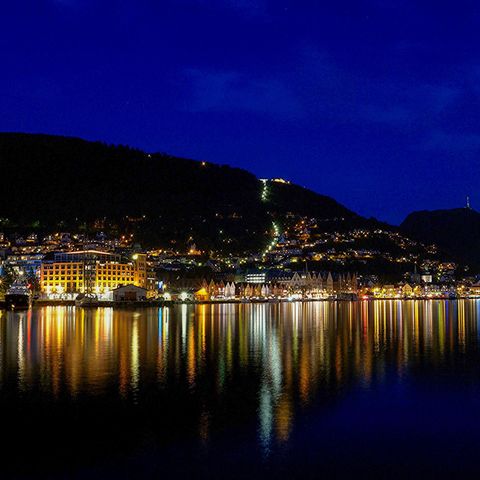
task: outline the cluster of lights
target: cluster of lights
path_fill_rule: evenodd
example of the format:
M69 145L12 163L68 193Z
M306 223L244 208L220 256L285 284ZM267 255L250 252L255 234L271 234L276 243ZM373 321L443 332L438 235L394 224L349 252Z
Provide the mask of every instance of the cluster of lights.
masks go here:
M280 229L278 225L277 225L274 221L272 225L273 229L273 233L274 237L273 239L268 245L264 253L264 255L268 254L277 244L278 242L278 238L280 234Z
M268 187L268 180L264 179L261 179L262 185L263 183L261 194L261 198L262 202L266 202L268 199L268 192L269 194Z

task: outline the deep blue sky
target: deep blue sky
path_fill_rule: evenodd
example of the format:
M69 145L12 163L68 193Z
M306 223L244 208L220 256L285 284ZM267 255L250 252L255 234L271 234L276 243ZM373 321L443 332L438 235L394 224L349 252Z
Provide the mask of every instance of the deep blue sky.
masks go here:
M480 6L478 1L366 0L335 1L265 0L11 0L0 5L0 131L22 131L72 135L248 168L261 177L281 176L331 196L359 213L399 223L410 210L461 207L469 193L474 207L480 205L479 183L480 127Z

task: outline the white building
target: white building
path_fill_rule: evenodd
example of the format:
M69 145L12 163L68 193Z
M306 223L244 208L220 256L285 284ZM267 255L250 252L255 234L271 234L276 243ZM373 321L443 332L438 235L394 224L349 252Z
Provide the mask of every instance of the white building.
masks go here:
M133 285L124 285L126 286L121 286L113 290L113 299L115 302L128 301L142 301L146 300L147 289Z

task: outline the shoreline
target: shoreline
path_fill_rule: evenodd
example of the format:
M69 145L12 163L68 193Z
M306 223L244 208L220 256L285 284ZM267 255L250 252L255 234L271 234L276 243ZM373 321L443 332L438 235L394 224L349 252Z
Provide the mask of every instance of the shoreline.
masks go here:
M300 303L327 302L362 302L385 301L415 301L438 300L446 301L465 300L478 300L480 297L464 297L466 296L446 297L420 297L398 298L378 297L380 298L334 298L312 299L297 299L293 300L285 299L272 300L264 299L252 299L248 301L244 301L237 299L232 299L201 301L169 301L163 300L141 301L131 301L121 302L105 301L95 302L89 305L78 306L78 308L148 308L171 307L179 305L210 305L233 304L243 305L258 304L277 304ZM61 306L76 306L74 300L36 300L32 302L31 307L41 307L50 306L54 307ZM7 310L6 305L4 301L0 301L0 310Z

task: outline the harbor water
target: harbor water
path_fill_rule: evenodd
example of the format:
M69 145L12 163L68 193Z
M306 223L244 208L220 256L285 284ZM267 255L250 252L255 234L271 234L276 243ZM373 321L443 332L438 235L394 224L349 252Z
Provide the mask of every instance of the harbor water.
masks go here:
M286 478L403 478L407 475L426 478L451 478L480 473L477 453L480 446L480 300L385 301L363 302L323 302L263 304L180 305L172 307L129 309L62 307L44 307L21 311L0 311L0 405L2 413L2 478L255 478L259 477Z

